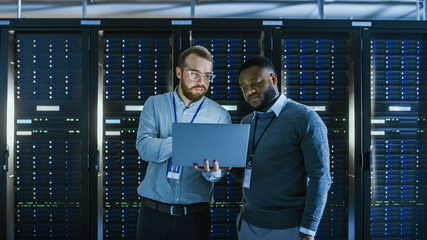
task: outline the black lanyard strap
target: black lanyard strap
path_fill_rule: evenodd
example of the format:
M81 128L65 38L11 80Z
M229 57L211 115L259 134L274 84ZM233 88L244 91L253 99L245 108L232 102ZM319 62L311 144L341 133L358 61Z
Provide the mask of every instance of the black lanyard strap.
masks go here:
M264 134L275 118L276 116L274 115L267 125L263 130L260 136L256 142L255 144L255 139L257 124L258 114L260 113L255 113L257 114L255 117L255 124L253 133L252 144L252 150L249 161L247 165L247 168L250 168L251 166L253 156L256 149L260 141Z

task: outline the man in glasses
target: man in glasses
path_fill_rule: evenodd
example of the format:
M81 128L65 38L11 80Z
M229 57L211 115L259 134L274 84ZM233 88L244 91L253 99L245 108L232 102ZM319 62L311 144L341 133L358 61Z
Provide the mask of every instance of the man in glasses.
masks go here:
M246 101L254 108L254 112L243 118L242 123L250 124L251 128L249 144L249 158L245 169L232 169L233 176L243 180L243 206L237 220L238 238L242 240L266 239L273 240L309 240L313 239L322 216L331 182L331 178L329 170L329 151L327 133L327 128L317 113L306 106L289 99L278 90L278 80L274 66L268 58L258 56L249 59L241 65L238 73L239 83Z
M224 175L225 171L220 169L218 164L215 160L211 169L207 161L203 167L183 167L174 165L172 154L172 123L177 122L204 123L231 123L231 118L228 112L218 104L204 96L208 89L210 83L216 76L212 73L213 67L213 57L207 49L201 46L193 46L180 54L176 71L176 75L179 80L179 84L175 91L160 95L152 96L148 98L141 113L137 136L136 147L142 159L149 162L145 177L138 189L138 193L142 198L142 204L139 211L137 230L137 240L180 239L209 239L211 222L210 207L213 190L213 182L217 181ZM188 146L188 151L192 151L191 146ZM199 138L203 142L203 135Z

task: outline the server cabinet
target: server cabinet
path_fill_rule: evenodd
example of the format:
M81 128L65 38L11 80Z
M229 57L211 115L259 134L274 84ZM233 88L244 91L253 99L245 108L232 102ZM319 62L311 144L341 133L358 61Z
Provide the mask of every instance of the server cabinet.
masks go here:
M154 95L173 91L173 80L175 75L174 66L174 43L177 37L170 28L165 31L150 29L136 31L110 30L106 29L99 31L100 47L100 84L100 107L101 111L99 117L102 121L99 129L101 134L98 138L103 140L97 145L101 146L98 180L99 191L98 198L102 200L98 204L99 217L98 222L98 239L136 239L136 229L138 210L141 204L141 199L137 192L137 188L144 178L147 163L141 159L135 147L138 126L140 113L147 98Z
M366 201L368 210L365 217L368 224L365 230L367 239L424 239L427 232L427 196L425 196L427 171L426 164L426 130L427 126L426 93L427 87L425 79L427 73L425 61L427 54L427 32L407 29L402 31L370 29L366 34L364 38L366 57L366 65L369 70L368 80L370 88L370 126L371 162L370 169L371 179L370 194Z
M6 220L7 222L6 213L6 173L8 165L8 149L6 143L6 136L7 127L6 129L7 111L7 30L0 28L0 106L2 106L0 112L0 174L0 238L5 240L6 236Z
M252 25L248 23L236 21L236 23L232 24L228 23L229 28L211 28L208 30L203 25L203 21L197 22L193 20L193 24L189 30L188 35L189 45L200 45L205 47L214 55L214 64L213 71L216 77L210 85L208 90L206 96L214 100L228 110L232 118L232 123L239 123L243 117L252 111L249 105L245 102L238 80L238 69L241 63L253 56L260 55L264 55L264 50L265 42L271 38L269 28L263 28L262 21L254 21ZM236 182L228 172L219 182L215 183L214 190L214 201L211 205L212 218L211 235L212 239L237 239L237 234L235 222L235 218L240 211L242 195L241 183ZM245 29L245 25L258 26ZM182 39L188 39L185 32ZM233 28L234 24L238 24L239 28ZM216 23L221 26L227 23Z
M287 29L286 25L276 32L274 52L278 53L275 57L277 70L280 71L281 91L289 98L309 106L318 113L327 126L330 151L330 166L332 181L327 203L315 239L353 239L354 223L352 213L355 204L351 202L354 196L349 196L350 190L355 187L355 180L349 177L349 172L354 171L356 147L354 141L356 137L355 121L359 116L355 116L355 108L358 104L355 94L357 82L360 78L354 70L359 66L356 53L358 31L353 31L352 29L342 30L332 24L329 29L322 29L325 25L318 28L293 29L291 23Z
M140 200L135 189L144 177L145 165L135 150L135 141L140 112L147 96L172 91L177 82L173 71L180 51L195 44L206 46L214 55L214 72L217 76L206 95L229 109L234 124L252 110L245 102L238 86L237 70L241 62L253 55L263 55L273 59L280 76L281 91L291 98L314 108L328 126L333 182L324 214L316 239L362 239L377 239L422 239L426 231L427 216L425 191L427 170L425 165L426 127L425 92L425 50L427 38L424 22L398 23L374 21L374 27L354 28L350 21L264 21L277 26L267 26L260 20L234 20L202 19L170 21L171 20L105 20L89 27L57 21L49 27L44 27L44 21L28 22L18 20L0 28L0 101L2 105L0 119L0 238L11 239L95 239L134 239L136 231L136 218ZM212 239L236 239L234 218L241 205L241 187L227 174L215 187L212 209ZM359 172L361 165L368 174ZM365 197L364 209L359 206ZM366 224L362 232L359 224ZM364 162L359 161L363 151ZM385 25L394 25L394 30ZM365 217L359 214L365 210Z
M89 57L88 52L88 33L82 30L44 29L22 29L9 32L10 49L8 53L10 58L8 85L8 97L13 100L8 107L13 106L13 114L7 115L12 124L7 126L12 132L12 141L8 142L11 162L8 169L7 212L7 239L88 239L89 225L88 210L88 148L89 144L88 133L88 95L89 83L87 66Z

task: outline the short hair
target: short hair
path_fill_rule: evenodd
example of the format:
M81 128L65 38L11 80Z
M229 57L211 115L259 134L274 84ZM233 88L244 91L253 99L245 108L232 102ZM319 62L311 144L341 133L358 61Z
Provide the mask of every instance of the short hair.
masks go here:
M178 59L178 67L182 69L186 66L186 65L185 61L188 56L192 54L196 54L196 55L205 59L213 63L213 56L209 51L209 50L204 47L199 45L195 45L183 51L180 55Z
M256 57L252 57L244 62L245 63L242 63L238 71L238 77L240 76L241 72L253 66L255 66L268 71L273 71L271 72L275 73L275 68L272 62L268 58L261 56L254 56Z

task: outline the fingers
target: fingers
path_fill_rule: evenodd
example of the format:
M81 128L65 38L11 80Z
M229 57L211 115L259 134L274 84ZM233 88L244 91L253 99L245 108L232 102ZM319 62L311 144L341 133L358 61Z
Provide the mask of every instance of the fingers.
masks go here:
M219 171L220 170L218 162L215 160L213 162L213 171Z
M209 162L206 158L204 161L204 169L206 172L210 172Z
M193 163L193 168L198 171L204 171L204 169L199 167L196 163L194 165Z
M195 164L193 164L193 168L198 171L210 172L213 171L215 172L221 170L229 170L232 168L230 167L219 167L219 165L218 161L214 160L213 163L213 167L211 167L210 168L208 159L204 159L204 166L203 168L198 166L195 162Z

